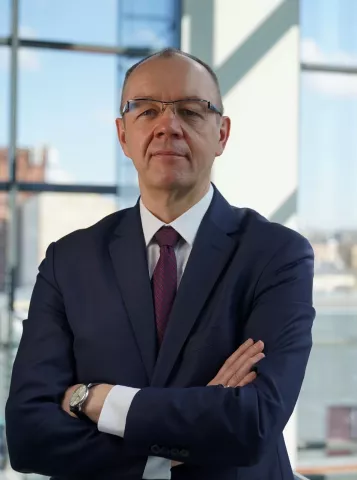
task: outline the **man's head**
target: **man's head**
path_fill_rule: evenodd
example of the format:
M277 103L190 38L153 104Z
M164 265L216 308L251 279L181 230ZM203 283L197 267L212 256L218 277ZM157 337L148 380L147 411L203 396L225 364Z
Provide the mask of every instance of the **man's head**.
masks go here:
M133 162L138 172L141 189L149 190L153 189L187 191L195 189L202 190L208 186L212 167L215 157L221 155L228 139L230 128L230 120L223 116L223 107L217 77L208 65L192 56L175 49L166 49L142 60L129 69L126 75L123 87L121 105L122 118L117 119L118 136L124 152Z

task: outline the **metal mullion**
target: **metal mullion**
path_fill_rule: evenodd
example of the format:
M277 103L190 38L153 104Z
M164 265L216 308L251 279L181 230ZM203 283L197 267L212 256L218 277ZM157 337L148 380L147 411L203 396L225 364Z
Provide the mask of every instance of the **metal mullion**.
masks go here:
M12 366L12 351L11 347L13 339L14 304L16 271L18 264L17 246L18 240L17 221L18 221L16 204L17 196L16 173L17 130L17 97L18 75L18 28L19 0L12 0L12 10L11 14L12 24L10 68L10 100L9 123L8 173L9 171L8 205L9 211L7 240L6 251L6 283L7 305L7 333L5 341L9 346L5 352L5 388L9 389L9 383ZM5 340L1 338L2 343Z
M332 65L324 64L316 64L301 62L301 71L321 73L350 74L354 75L357 74L357 66Z
M176 34L175 43L175 47L180 49L181 47L181 37L182 33L181 31L181 27L183 12L183 8L182 1L184 0L175 0L175 28Z
M112 194L116 195L118 189L117 185L96 185L64 184L58 184L23 182L18 182L18 190L24 192L38 192L71 193L89 193L108 194Z
M155 50L147 48L110 46L95 44L85 44L72 42L68 42L45 40L18 38L17 41L19 47L61 50L82 52L115 55L135 57L141 58L151 54ZM12 46L12 37L0 37L0 45L5 45Z
M137 185L125 185L121 186L117 185L92 185L70 184L53 184L43 183L21 182L17 182L16 187L18 192L37 193L51 192L56 193L70 193L83 194L90 193L108 195L113 195L120 196L119 195L137 196ZM10 191L10 182L0 182L0 191Z

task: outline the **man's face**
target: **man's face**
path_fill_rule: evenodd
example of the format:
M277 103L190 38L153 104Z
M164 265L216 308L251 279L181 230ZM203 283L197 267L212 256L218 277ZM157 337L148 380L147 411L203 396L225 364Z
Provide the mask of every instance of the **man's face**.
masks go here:
M229 134L231 120L209 110L204 119L188 110L175 111L169 104L164 111L159 113L153 109L144 111L133 109L123 115L123 119L117 119L118 136L125 155L131 158L138 172L140 186L151 189L175 190L180 189L204 188L209 182L214 159L223 153ZM171 58L153 58L139 66L130 76L124 92L124 104L129 100L144 98L165 101L171 101L196 98L206 100L218 106L218 93L213 80L205 68L190 59L178 55Z

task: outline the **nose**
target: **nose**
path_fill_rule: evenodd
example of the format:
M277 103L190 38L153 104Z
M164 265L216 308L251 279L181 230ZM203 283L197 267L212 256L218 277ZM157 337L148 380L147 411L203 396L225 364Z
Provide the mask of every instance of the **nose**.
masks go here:
M183 136L182 126L173 109L170 105L167 105L165 109L157 119L157 123L155 127L155 136L160 137L166 136L170 137L173 136L179 138Z

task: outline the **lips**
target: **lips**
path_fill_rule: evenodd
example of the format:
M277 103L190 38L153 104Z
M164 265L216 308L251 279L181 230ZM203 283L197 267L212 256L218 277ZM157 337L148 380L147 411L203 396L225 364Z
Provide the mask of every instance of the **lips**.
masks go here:
M161 156L159 155L166 156L185 156L182 152L170 150L160 150L153 152L152 156Z

